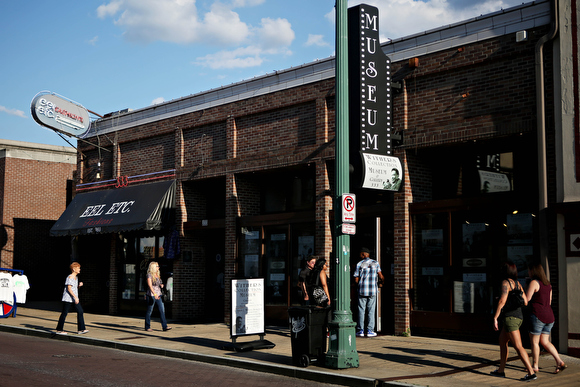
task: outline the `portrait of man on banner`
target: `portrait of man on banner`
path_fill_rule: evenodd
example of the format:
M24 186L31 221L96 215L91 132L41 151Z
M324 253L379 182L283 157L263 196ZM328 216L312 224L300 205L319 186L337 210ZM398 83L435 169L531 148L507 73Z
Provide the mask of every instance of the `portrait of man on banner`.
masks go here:
M394 191L399 191L400 187L401 187L402 179L400 178L401 174L400 170L398 168L394 167L391 169L391 173L390 178L383 183L384 189Z

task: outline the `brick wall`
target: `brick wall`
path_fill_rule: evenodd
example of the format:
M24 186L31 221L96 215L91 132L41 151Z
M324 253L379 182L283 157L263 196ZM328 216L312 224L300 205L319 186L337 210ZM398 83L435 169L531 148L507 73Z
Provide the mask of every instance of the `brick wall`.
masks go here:
M55 289L54 276L63 273L63 267L68 271L70 243L68 239L49 237L49 230L66 208L67 188L67 180L73 180L76 167L74 163L59 162L13 157L3 157L0 166L2 202L1 200L2 224L6 232L7 242L2 249L0 267L22 270L28 276L31 287L27 300L59 300L62 293ZM34 155L37 150L30 149L28 155ZM66 275L64 270L62 281Z
M394 101L394 130L404 132L406 148L431 146L489 137L505 136L535 130L535 85L534 50L536 40L547 31L545 27L530 32L531 39L526 42L516 43L514 34L436 53L418 58L420 66L405 77L406 107L403 106L403 99L396 95ZM394 79L397 72L409 71L406 63L393 63ZM407 111L407 121L399 118Z

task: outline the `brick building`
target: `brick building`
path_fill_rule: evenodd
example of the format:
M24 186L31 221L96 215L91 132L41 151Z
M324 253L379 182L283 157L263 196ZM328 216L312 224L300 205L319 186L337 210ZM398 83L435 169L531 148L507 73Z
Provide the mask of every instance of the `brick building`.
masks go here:
M547 208L562 201L558 188L566 178L555 173L558 163L567 162L570 141L562 142L562 113L559 71L573 72L573 67L563 60L563 42L573 41L569 32L553 33L557 16L548 0L523 5L390 42L381 46L392 62L393 100L393 130L403 138L393 149L403 164L404 187L398 192L362 189L351 181L351 192L357 195L357 234L351 238L351 270L357 262L357 249L367 245L379 259L388 283L381 291L378 328L389 335L406 333L496 341L489 322L499 265L507 259L515 261L524 281L528 261L539 260L548 267L554 286L554 307L560 323L554 334L561 349L567 349L567 334L580 331L569 323L567 295L576 290L565 277L567 260L559 241L563 219ZM98 282L109 287L108 313L143 312L141 276L149 259L159 259L164 273L172 273L174 293L170 306L173 317L201 321L229 321L230 279L260 277L266 279L266 321L287 324L287 308L300 302L295 284L306 255L333 256L334 137L335 103L334 58L330 58L142 109L117 112L95 121L87 138L102 148L79 144L85 158L78 160L78 192L122 191L138 185L144 192L163 181L175 181L175 209L172 220L155 228L140 226L119 231L104 227L59 228L62 234L76 235L81 260L99 262L105 269L98 274ZM181 254L167 257L167 239L178 234ZM569 10L573 3L562 2L559 9ZM570 211L565 205L558 210L563 214Z
M55 282L54 278L64 278L67 274L66 268L69 262L69 240L49 238L49 230L62 213L71 199L77 158L75 148L55 146L8 140L0 140L0 189L1 197L0 206L2 226L2 245L0 267L19 270L23 270L29 279L31 286L26 300L39 301L56 300L62 292L61 284Z

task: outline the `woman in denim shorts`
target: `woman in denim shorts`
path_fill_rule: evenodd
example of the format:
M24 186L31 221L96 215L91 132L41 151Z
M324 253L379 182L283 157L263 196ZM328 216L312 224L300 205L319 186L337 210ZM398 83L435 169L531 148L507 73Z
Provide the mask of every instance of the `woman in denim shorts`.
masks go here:
M501 292L496 311L494 315L494 328L496 331L500 330L498 320L503 321L499 338L500 352L500 366L489 374L500 377L505 377L505 369L508 357L509 346L509 342L511 342L528 373L519 380L528 381L538 379L533 369L526 351L523 346L519 329L522 324L523 318L521 307L511 310L504 310L509 297L513 297L512 292L523 292L523 288L517 280L517 266L511 262L507 262L502 266L501 277L502 277ZM527 304L527 299L525 294L521 294L526 306Z
M555 321L555 318L551 307L552 293L552 288L550 283L541 264L535 264L528 267L529 277L532 279L527 290L526 295L530 302L531 307L530 336L532 347L533 368L536 373L539 369L540 344L551 354L556 362L556 368L554 373L559 373L568 367L562 360L553 344L550 341L550 333Z

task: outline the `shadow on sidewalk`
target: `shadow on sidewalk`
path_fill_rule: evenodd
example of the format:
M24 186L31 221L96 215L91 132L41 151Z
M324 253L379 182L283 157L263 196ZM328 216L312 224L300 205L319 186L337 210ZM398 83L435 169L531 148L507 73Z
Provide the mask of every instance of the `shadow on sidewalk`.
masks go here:
M416 359L421 359L421 357L433 357L452 360L459 361L463 361L473 363L488 363L492 362L488 358L484 358L463 353L443 350L415 349L399 347L384 347L387 353L400 352L406 353L413 356ZM404 355L399 355L405 358L409 358ZM447 361L441 364L449 364ZM390 357L389 360L394 361ZM417 364L424 364L420 362Z
M25 304L17 306L20 308L21 307L28 309L35 309L49 311L57 312L61 312L62 308L62 301L27 301ZM71 312L77 313L76 312L73 307L73 309Z

